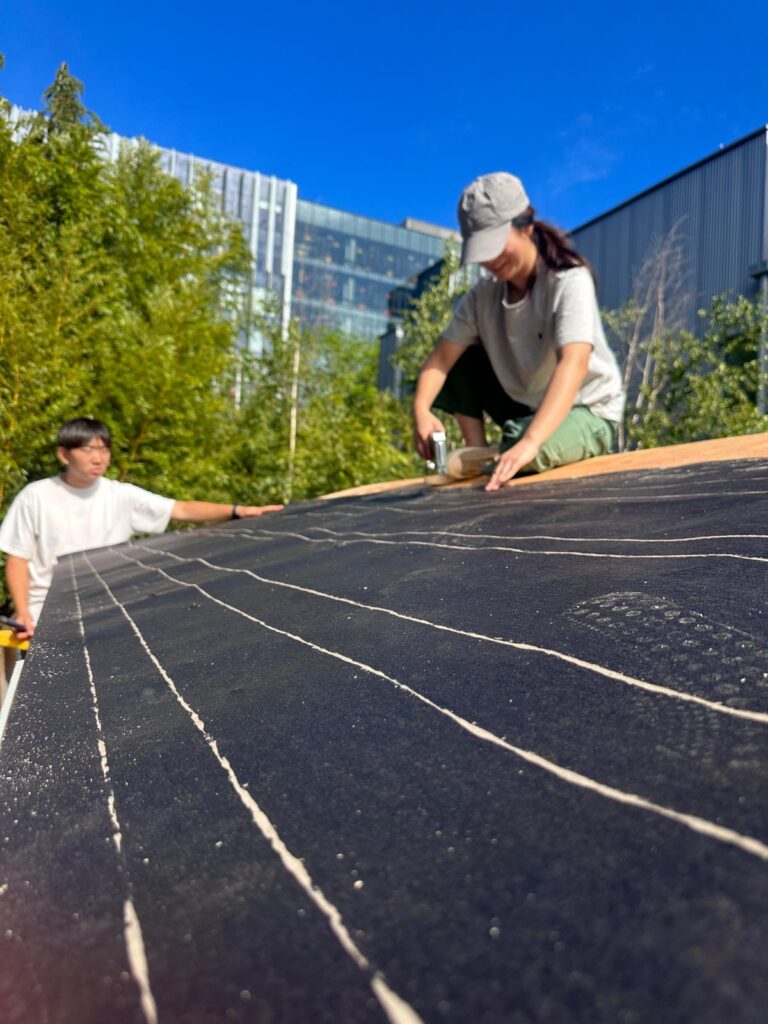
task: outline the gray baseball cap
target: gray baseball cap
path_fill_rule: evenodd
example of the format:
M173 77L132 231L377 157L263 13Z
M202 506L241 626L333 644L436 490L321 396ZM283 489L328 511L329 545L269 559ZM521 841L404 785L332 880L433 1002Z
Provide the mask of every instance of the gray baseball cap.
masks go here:
M504 249L512 222L529 208L530 202L520 179L506 172L496 172L478 177L463 191L458 208L458 216L463 242L461 264L485 262L494 260Z

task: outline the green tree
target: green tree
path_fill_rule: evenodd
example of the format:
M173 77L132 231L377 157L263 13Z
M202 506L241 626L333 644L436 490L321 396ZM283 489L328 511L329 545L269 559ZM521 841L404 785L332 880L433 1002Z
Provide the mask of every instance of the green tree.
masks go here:
M101 164L92 146L96 128L76 122L68 133L49 134L41 128L46 116L37 114L13 130L6 116L0 116L0 511L28 477L41 475L52 466L51 437L57 423L76 407L87 385L88 372L82 356L92 342L111 289L98 241L100 230Z
M284 495L299 498L411 472L415 462L407 450L407 418L398 403L375 389L375 353L370 345L329 333L305 331L294 324L285 333L268 314L262 318L267 344L259 359L239 354L238 343L249 303L252 266L240 225L227 220L204 179L188 190L162 171L157 157L147 145L126 146L114 164L102 159L104 127L81 105L82 87L63 64L45 98L45 109L12 126L6 100L0 115L0 517L24 483L55 472L54 441L61 421L85 414L104 420L112 429L114 441L112 475L179 498L205 497L269 503ZM236 378L242 402L234 400Z
M439 273L403 316L403 339L392 360L394 364L401 369L406 380L414 382L423 363L436 344L451 319L456 300L470 288L470 278L468 272L460 267L460 255L457 245L448 241Z
M128 147L113 165L99 157L102 128L80 103L81 85L62 65L46 96L47 108L13 130L7 118L0 118L0 503L0 512L25 481L53 470L52 443L59 422L77 414L91 414L107 421L115 435L113 474L180 497L229 495L229 484L220 453L231 445L236 419L229 394L234 350L251 266L240 228L223 217L204 180L188 191L160 170L157 156L146 146Z
M408 404L410 420L410 401L418 374L426 358L436 345L444 330L450 323L457 300L470 289L472 283L470 270L460 267L460 253L457 245L448 240L439 273L407 311L403 318L403 338L391 361L402 371L405 384L403 398ZM464 443L459 429L453 417L440 417L445 425L449 446L460 447ZM489 421L486 425L492 431L496 428Z
M85 121L89 121L92 127L98 130L99 124L90 111L86 110L82 102L83 84L70 73L66 63L62 63L57 71L54 81L43 93L47 114L44 125L48 139L79 130Z
M686 322L690 296L686 284L685 254L681 234L683 221L679 220L665 235L657 237L651 242L646 256L634 275L630 300L618 310L603 310L602 315L608 338L620 362L624 388L627 396L625 420L619 427L619 449L630 448L636 443L636 431L649 409L658 403L666 375L661 369L664 349L680 332Z
M232 445L237 423L232 398L236 345L249 275L249 256L239 226L223 217L212 198L206 180L187 190L161 170L156 154L145 145L123 151L116 163L105 170L110 195L103 245L119 275L119 288L107 331L91 349L91 404L113 430L117 443L113 452L117 476L178 497L226 498L231 492L223 454Z
M757 357L760 337L767 315L761 304L741 296L734 301L720 295L714 299L709 311L699 311L707 323L701 338L686 331L649 339L647 344L652 347L653 372L643 387L646 400L638 417L629 426L630 439L639 447L651 447L726 436L754 433L768 429L768 418L759 414L756 407L758 375Z
M127 149L113 165L101 159L102 125L80 103L82 87L62 65L46 98L46 109L12 126L4 99L0 116L0 517L24 483L55 472L54 441L59 423L76 415L92 415L108 422L116 438L112 474L178 497L229 498L232 482L225 467L238 424L230 392L243 297L250 281L250 259L239 227L224 219L204 180L189 192L161 171L156 156L145 146Z
M293 321L285 332L274 317L261 317L258 326L267 343L261 355L245 360L243 375L244 400L239 420L240 440L234 455L233 470L240 480L240 492L253 501L265 501L267 495L279 495L282 500L306 498L357 485L412 474L416 466L409 449L410 421L398 401L376 389L376 351L372 345L329 331L308 329ZM295 423L294 444L292 440L291 422Z

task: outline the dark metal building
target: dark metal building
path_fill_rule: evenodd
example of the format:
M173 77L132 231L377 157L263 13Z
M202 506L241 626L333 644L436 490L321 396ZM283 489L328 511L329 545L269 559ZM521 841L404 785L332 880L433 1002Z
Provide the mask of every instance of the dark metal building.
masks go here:
M649 272L664 259L670 260L668 290L674 291L679 324L692 330L699 330L698 309L708 307L713 296L725 293L755 298L765 286L768 264L768 125L720 150L571 231L577 247L592 263L598 275L600 304L613 310L625 304L649 278Z

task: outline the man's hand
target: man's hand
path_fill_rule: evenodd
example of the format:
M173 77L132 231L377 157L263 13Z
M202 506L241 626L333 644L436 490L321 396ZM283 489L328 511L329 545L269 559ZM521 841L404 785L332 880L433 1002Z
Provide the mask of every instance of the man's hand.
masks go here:
M29 587L30 583L29 568L29 560L16 555L7 554L5 571L8 588L14 608L13 618L24 625L24 631L14 631L15 637L20 640L30 639L35 631L34 621L29 612Z
M433 432L445 431L444 424L428 409L414 409L414 426L413 437L414 445L419 455L426 460L433 459L433 454L431 436Z
M13 630L14 639L21 640L31 639L35 632L35 626L33 618L28 614L15 613L12 617L16 621L20 623L25 627L24 630Z
M228 504L200 501L176 501L171 512L171 518L178 521L187 522L222 522L232 518L233 505ZM252 506L247 506L236 504L234 508L239 518L258 516L283 509L284 505Z
M247 518L259 516L272 512L278 511L283 509L285 505L279 504L274 505L260 506L250 506L236 505L235 509L239 518Z
M493 491L497 490L523 467L533 460L539 452L540 445L524 436L516 444L501 455L498 459L492 476L485 488L486 491Z

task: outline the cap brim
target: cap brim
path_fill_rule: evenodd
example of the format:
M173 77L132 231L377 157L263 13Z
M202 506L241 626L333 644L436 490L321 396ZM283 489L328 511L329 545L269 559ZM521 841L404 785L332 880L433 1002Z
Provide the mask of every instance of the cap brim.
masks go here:
M463 241L461 260L462 265L487 262L494 260L501 254L506 245L510 227L509 222L500 226L483 231L475 232Z

